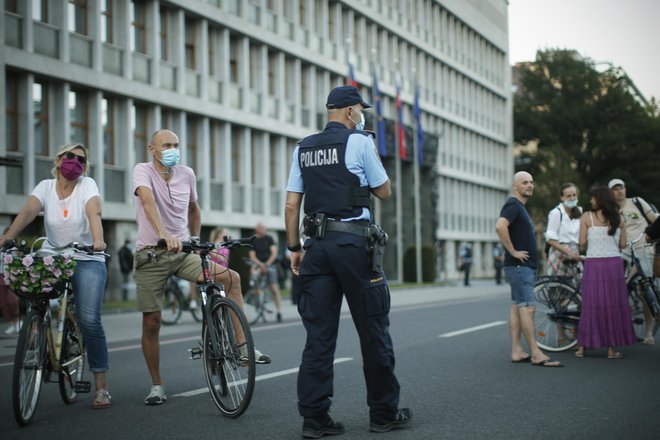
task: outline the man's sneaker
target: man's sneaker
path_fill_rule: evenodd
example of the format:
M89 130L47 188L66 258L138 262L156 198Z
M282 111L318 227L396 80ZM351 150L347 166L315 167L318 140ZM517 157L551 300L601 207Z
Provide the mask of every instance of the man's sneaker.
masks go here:
M270 364L271 362L271 358L267 355L260 352L259 350L255 349L255 362L258 364Z
M196 301L197 300L192 299L189 303L189 308L190 310L194 310L197 309L198 305Z
M271 364L271 358L267 355L260 352L259 350L255 349L255 364ZM239 346L240 354L240 359L244 364L248 364L247 348L247 344L242 344L244 345Z
M302 433L302 437L305 438L318 439L325 435L339 435L345 432L344 424L333 421L329 415L325 414L324 416L313 418L304 418Z
M276 319L277 317L277 322L280 323L282 322L282 314L279 312L277 312Z
M389 431L393 429L399 429L404 427L411 422L412 416L412 411L408 408L402 408L397 411L392 419L387 420L377 419L372 419L370 423L370 430L374 432L385 432Z
M167 399L165 392L165 389L163 385L153 385L151 388L150 394L146 397L144 401L146 405L159 405L165 402Z

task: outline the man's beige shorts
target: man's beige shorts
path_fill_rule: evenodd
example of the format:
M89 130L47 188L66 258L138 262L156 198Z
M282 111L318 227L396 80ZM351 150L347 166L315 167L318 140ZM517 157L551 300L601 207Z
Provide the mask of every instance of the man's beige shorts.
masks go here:
M201 257L195 254L169 252L165 249L152 250L148 249L143 249L137 252L134 260L135 278L137 289L138 310L142 312L151 312L160 311L162 307L164 290L168 278L172 275L195 283L202 272ZM155 253L155 262L148 254Z

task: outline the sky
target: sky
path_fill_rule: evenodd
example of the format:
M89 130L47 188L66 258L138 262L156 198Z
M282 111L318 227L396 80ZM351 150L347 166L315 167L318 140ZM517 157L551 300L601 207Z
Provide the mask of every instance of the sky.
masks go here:
M509 43L511 64L521 61L533 61L537 50L547 48L574 49L584 56L596 61L606 61L623 68L647 100L653 96L660 101L660 1L656 0L509 0Z

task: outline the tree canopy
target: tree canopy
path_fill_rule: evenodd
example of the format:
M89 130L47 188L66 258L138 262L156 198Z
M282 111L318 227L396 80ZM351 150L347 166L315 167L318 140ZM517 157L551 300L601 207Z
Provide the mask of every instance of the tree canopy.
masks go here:
M609 180L616 177L625 180L629 197L637 195L660 206L660 118L656 100L646 106L638 97L631 81L621 69L610 65L605 71L599 71L593 61L572 50L547 49L537 52L535 61L514 66L514 141L521 152L516 159L516 170L529 171L534 177L536 185L534 196L528 204L535 220L544 221L549 210L559 202L559 187L566 182L574 182L580 190L580 205L589 206L587 193L593 185L606 185Z

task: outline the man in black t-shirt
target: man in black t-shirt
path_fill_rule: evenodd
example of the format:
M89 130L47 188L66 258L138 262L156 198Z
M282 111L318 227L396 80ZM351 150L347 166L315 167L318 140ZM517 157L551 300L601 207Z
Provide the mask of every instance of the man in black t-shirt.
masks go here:
M522 171L515 174L512 189L512 196L505 203L495 226L501 242L505 249L504 269L505 275L511 286L511 295L512 303L509 320L509 327L512 339L512 362L532 362L534 366L553 367L564 367L561 363L550 358L541 351L536 343L534 325L534 286L538 264L538 252L536 244L535 227L525 207L525 203L533 194L534 184L532 176L528 173ZM525 337L532 355L526 353L521 344L521 333Z
M278 275L277 268L274 264L277 259L277 247L272 236L266 234L266 228L264 224L258 223L255 229L255 233L256 237L252 244L253 248L250 251L250 259L260 267L262 272L267 274L267 282L274 299L277 311L277 321L282 322L281 307L281 298L278 280Z

